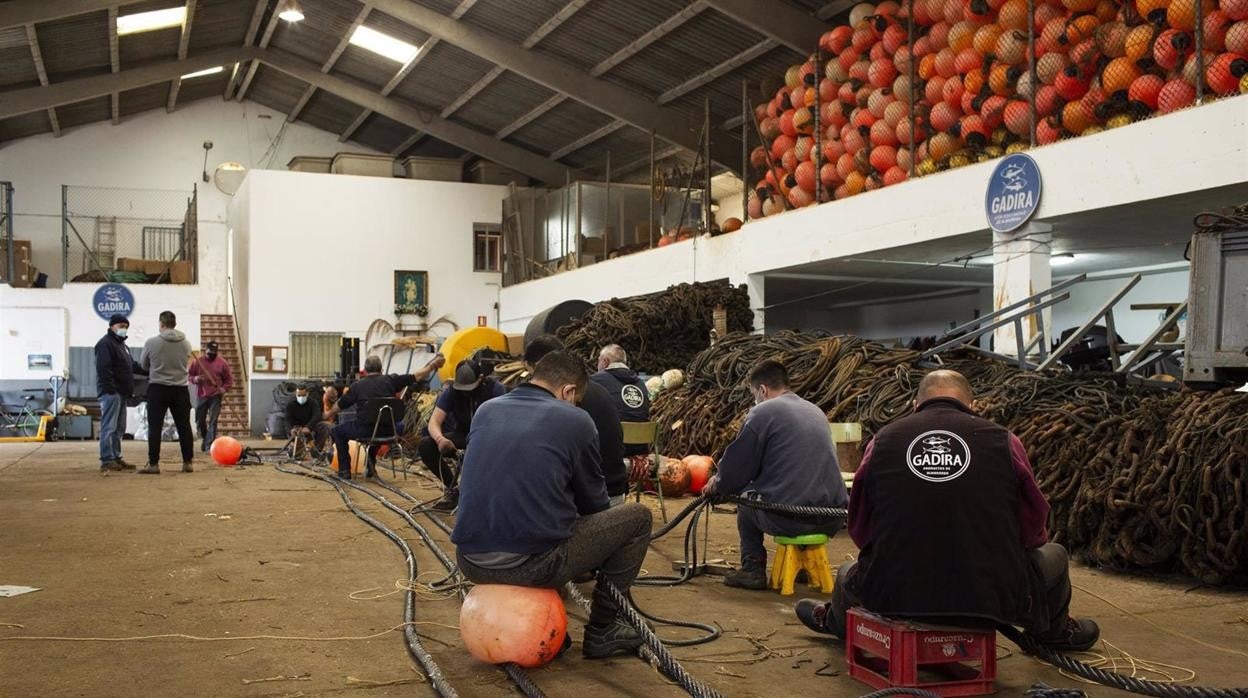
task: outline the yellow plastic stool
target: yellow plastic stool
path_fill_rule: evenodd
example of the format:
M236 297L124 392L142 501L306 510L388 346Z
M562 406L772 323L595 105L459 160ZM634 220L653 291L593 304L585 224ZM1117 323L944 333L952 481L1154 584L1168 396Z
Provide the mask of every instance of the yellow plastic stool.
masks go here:
M824 593L832 593L834 584L830 563L825 548L828 538L826 534L808 534L794 537L773 536L773 540L777 543L777 550L770 578L770 588L779 590L782 595L793 595L796 576L800 570L806 570L810 586Z

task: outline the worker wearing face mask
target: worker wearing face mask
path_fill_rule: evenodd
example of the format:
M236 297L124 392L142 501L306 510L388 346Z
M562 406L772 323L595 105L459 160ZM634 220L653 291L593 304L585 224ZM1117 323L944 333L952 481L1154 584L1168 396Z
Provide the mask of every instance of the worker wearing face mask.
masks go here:
M288 427L292 437L300 435L312 438L314 447L317 454L324 450L330 433L331 424L323 420L322 415L321 404L317 401L310 399L308 388L302 384L296 388L295 397L286 405L285 412Z
M216 437L218 421L224 396L233 386L233 376L228 362L220 356L217 341L206 342L204 354L192 358L188 373L190 382L197 387L196 426L202 440L202 452L207 453Z
M718 472L703 489L703 494L713 499L716 495L756 494L759 499L771 503L826 508L845 508L848 502L848 495L838 465L826 415L821 409L791 391L786 370L778 361L765 360L749 373L748 384L756 403L747 416L736 439L728 446L717 467ZM766 558L762 535L798 536L815 533L833 534L841 527L840 519L800 519L739 504L736 511L741 554L741 568L723 579L727 586L758 590L767 589Z
M135 468L122 459L121 444L124 425L125 401L134 394L134 377L136 373L147 374L134 359L125 345L130 321L124 315L114 314L109 321L109 328L105 336L98 341L94 348L97 374L97 390L101 411L99 440L101 473Z

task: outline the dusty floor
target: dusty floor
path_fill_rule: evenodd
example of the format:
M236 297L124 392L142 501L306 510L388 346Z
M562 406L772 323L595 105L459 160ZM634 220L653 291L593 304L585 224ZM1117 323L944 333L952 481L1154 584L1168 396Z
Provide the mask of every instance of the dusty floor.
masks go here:
M213 640L167 639L140 641L0 640L0 695L176 696L433 695L429 687L408 683L380 687L362 682L390 682L417 677L399 632L385 632L402 622L402 594L388 592L405 572L398 548L346 511L334 490L317 481L279 473L268 465L224 470L202 461L193 475L170 470L157 477L97 473L96 443L0 444L0 583L41 587L41 591L0 600L0 637L47 636L110 638L180 633ZM710 644L673 650L691 673L729 696L825 695L858 697L869 689L845 676L815 675L844 671L843 647L805 631L790 612L794 597L727 589L709 576L677 588L640 588L634 594L645 609L663 616L720 622L726 636ZM1079 567L1072 571L1076 585L1108 598L1139 616L1130 616L1079 590L1075 595L1075 611L1099 619L1107 641L1139 658L1190 667L1202 685L1248 686L1248 655L1212 649L1158 630L1144 620L1241 653L1248 652L1248 593L1150 581ZM680 692L635 658L587 663L578 648L531 676L550 695L676 695ZM512 692L502 672L475 662L459 646L456 600L421 601L416 612L425 644L462 696L493 696ZM1017 695L1037 680L1060 686L1080 685L1009 648L1001 638L998 694ZM421 571L442 571L411 528L358 492L359 505L401 533L416 550ZM710 539L713 552L729 558L735 553L735 528L729 515L714 514ZM646 563L650 572L663 575L679 554L681 535L659 540ZM425 479L397 482L421 499L435 494ZM834 562L855 551L844 536L835 538L829 552ZM141 463L144 443L125 443L126 458ZM580 613L569 623L575 640L580 638ZM1091 696L1120 695L1113 690L1090 687ZM174 462L173 447L166 444L166 462ZM764 644L772 655L758 662Z

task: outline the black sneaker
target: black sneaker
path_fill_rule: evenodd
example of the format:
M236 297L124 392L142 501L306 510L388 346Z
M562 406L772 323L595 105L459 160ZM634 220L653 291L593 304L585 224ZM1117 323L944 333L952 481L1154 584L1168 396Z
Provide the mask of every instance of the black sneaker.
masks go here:
M641 635L633 628L621 620L616 620L606 626L586 625L583 640L583 656L592 659L597 659L626 654L633 654L642 646L643 642Z
M340 480L351 480L351 475L350 471L336 471L332 476Z
M125 469L124 465L117 461L112 461L108 462L102 462L100 465L100 472L105 473L111 471L121 471Z
M751 590L767 590L768 582L766 568L754 565L748 565L725 576L723 582L726 586Z
M800 621L808 628L817 633L835 635L827 626L830 604L813 599L802 599L794 606L795 613Z
M120 466L124 470L135 470L136 466L125 461L121 458L117 458L114 463Z
M1058 652L1079 652L1088 650L1095 645L1099 638L1099 627L1092 619L1076 619L1068 616L1063 624L1058 628L1042 635L1037 635L1033 638L1047 649Z
M430 507L433 511L446 512L454 512L458 505L458 491L449 491Z

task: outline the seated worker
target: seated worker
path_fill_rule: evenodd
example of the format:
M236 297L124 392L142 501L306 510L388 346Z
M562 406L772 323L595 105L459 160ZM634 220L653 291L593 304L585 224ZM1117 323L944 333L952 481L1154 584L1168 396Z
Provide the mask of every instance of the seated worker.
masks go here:
M285 414L289 430L292 438L298 435L312 438L314 449L318 454L324 450L332 427L330 423L322 420L322 412L317 402L310 400L307 385L297 385L294 398L286 405Z
M383 374L380 358L373 356L367 357L364 364L365 376L353 383L350 388L325 415L325 421L331 421L342 411L362 404L367 400L379 398L390 398L414 384L427 384L430 377L446 360L439 354L413 374ZM366 440L373 434L374 424L366 424L354 419L335 425L330 431L338 459L338 478L351 479L349 440ZM365 477L375 477L375 469L370 465ZM404 425L398 423L395 428L401 433Z
M612 344L601 348L598 360L598 371L590 376L591 381L603 387L611 397L622 422L647 422L650 418L650 401L649 392L643 380L627 364L627 354L620 345ZM649 471L651 446L646 444L626 444L623 451L624 457L630 461L630 470L635 469L639 476Z
M913 413L880 430L866 448L852 488L847 529L861 551L858 560L839 567L831 603L801 600L794 609L803 623L815 631L845 637L847 609L856 606L887 616L923 618L956 625L968 619L1020 626L1034 638L1054 651L1083 651L1093 646L1100 635L1096 622L1068 617L1071 590L1066 550L1047 540L1048 503L1038 488L1022 442L1007 429L972 414L972 387L960 373L939 369L926 375L919 386Z
M633 503L608 508L607 488L599 466L597 438L591 417L574 406L589 380L581 359L561 351L547 352L532 370L532 380L481 406L473 421L460 482L461 504L452 537L461 571L474 583L557 588L583 573L599 572L583 643L583 656L596 659L635 651L643 643L640 635L619 616L619 609L603 585L609 581L625 595L640 570L649 544L651 513L645 506Z
M322 395L322 407L321 412L326 422L332 425L335 419L328 416L340 397L340 392L337 386L331 385L324 388Z
M743 423L740 432L719 461L716 474L702 491L710 498L753 491L765 502L816 507L844 508L848 498L837 460L826 415L820 408L790 391L786 368L776 360L766 360L753 367L747 379L756 402ZM795 518L738 504L737 521L741 550L741 569L723 578L727 586L758 590L767 589L766 553L762 534L793 536L815 533L834 534L842 524L838 519L822 520Z
M450 468L444 468L442 464L443 455L465 448L473 417L480 406L489 400L506 394L505 388L490 376L480 376L482 369L472 360L463 360L457 365L454 382L446 386L438 396L424 436L420 440L418 447L420 457L426 468L437 475L444 485L445 495L431 507L439 511L454 511L458 503L457 474Z
M602 386L590 381L580 393L579 407L590 415L597 432L601 468L606 484L611 507L624 503L628 488L628 471L624 458L623 432L620 423L621 419L609 393ZM548 353L565 349L563 342L553 335L545 334L537 337L525 347L523 359L525 365L531 374L538 362Z

